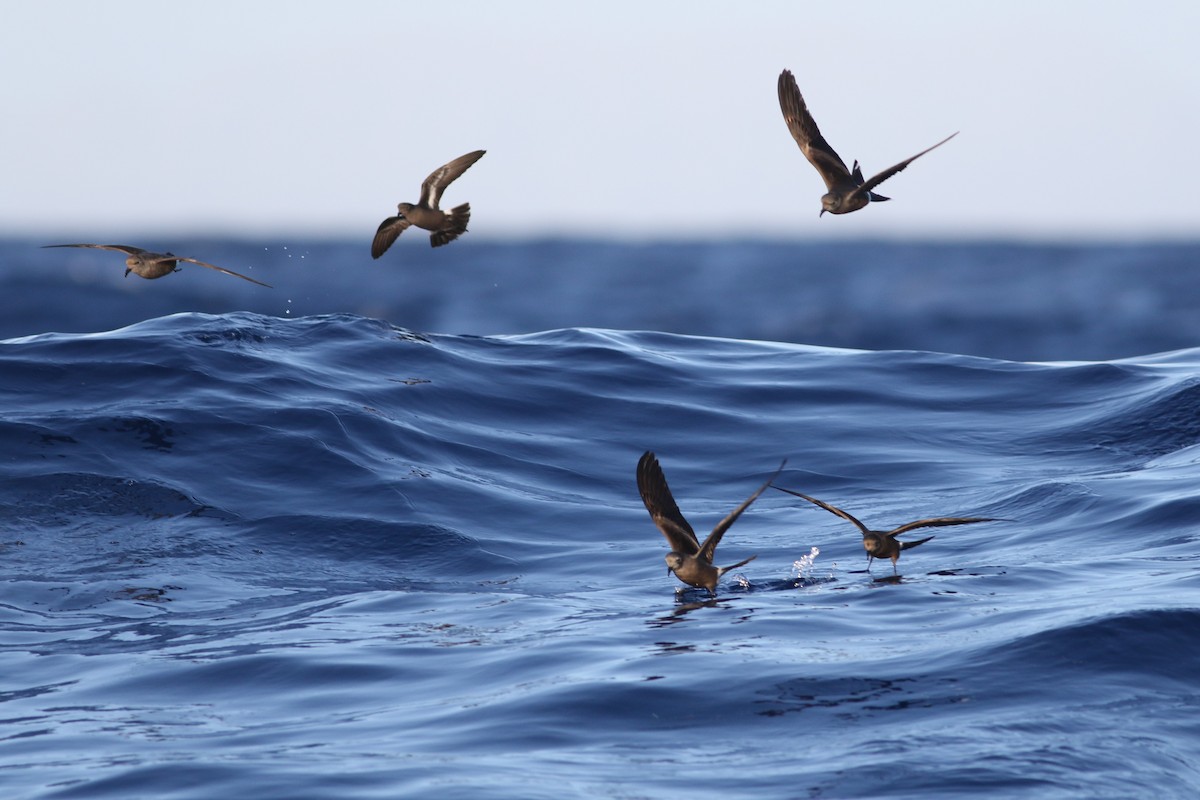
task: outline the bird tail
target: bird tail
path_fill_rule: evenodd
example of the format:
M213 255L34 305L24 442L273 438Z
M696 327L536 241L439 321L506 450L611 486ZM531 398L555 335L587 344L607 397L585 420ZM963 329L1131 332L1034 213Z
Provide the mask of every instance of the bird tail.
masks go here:
M931 540L931 539L935 537L931 536L922 539L909 541L903 541L899 542L901 550L909 549L920 545Z
M853 163L852 176L858 186L862 186L865 180L859 164L856 159ZM882 202L890 200L891 198L877 194L869 190L867 193L869 201L874 202Z
M465 203L450 210L446 215L446 222L444 227L432 233L430 238L432 247L438 247L449 243L467 231L471 211L469 203Z

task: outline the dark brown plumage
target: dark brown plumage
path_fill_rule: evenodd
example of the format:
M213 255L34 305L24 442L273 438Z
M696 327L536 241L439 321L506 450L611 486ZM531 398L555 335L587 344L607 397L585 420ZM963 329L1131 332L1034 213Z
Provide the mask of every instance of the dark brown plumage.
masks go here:
M378 259L411 224L431 232L430 240L432 248L447 244L466 232L470 217L470 204L466 203L455 207L448 212L440 210L439 203L445 188L462 174L485 154L485 150L477 150L459 157L440 167L428 176L422 184L420 198L417 204L399 203L397 215L385 219L378 228L372 243L371 252L373 258Z
M996 518L966 518L944 517L923 519L907 523L885 532L872 530L846 511L820 500L793 490L775 486L777 490L802 498L854 524L862 532L864 548L868 555L868 571L874 558L887 558L892 561L894 572L902 550L913 548L935 537L909 541L900 541L895 538L902 533L921 528L950 526L992 521Z
M727 567L714 567L715 550L725 533L742 513L756 500L783 468L786 459L771 477L740 505L719 522L703 543L699 541L690 525L680 512L654 453L647 451L640 459L637 468L637 485L645 506L655 524L666 538L671 548L666 557L669 572L673 572L680 581L692 586L705 588L715 596L719 578L724 574L753 560L756 555Z
M171 253L157 253L131 246L111 244L61 244L44 246L48 248L70 247L75 248L90 248L114 251L127 254L125 276L132 272L146 279L156 279L180 270L176 263L184 262L198 265L272 289L270 285L225 268L191 258L178 256Z
M823 137L809 111L793 76L789 70L784 70L779 76L777 88L780 107L789 130L805 156L817 170L827 187L827 192L822 198L822 209L821 213L845 214L861 209L870 202L886 201L891 199L870 191L908 166L911 162L953 138L957 132L938 143L895 165L865 181L857 160L852 170L848 169L843 161Z

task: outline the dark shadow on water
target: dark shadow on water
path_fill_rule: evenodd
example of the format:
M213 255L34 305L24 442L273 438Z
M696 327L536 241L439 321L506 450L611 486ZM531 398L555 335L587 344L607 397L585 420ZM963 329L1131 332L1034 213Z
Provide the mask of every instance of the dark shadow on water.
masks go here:
M836 578L831 576L824 578L792 578L753 584L733 584L726 588L716 597L710 596L705 589L679 587L675 591L676 605L668 612L648 621L647 625L654 627L662 627L680 622L688 614L701 609L728 606L730 601L734 598L760 592L793 591L815 586L837 582Z
M763 707L755 713L765 716L779 716L790 713L811 712L829 712L844 720L886 712L899 712L961 704L968 699L967 691L953 678L915 677L891 678L849 676L800 678L778 685L772 696L757 703Z

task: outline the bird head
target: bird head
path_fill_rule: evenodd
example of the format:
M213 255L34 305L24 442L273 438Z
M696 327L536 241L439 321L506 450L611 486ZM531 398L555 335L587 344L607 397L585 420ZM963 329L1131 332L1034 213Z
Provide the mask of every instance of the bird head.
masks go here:
M665 560L668 568L668 575L676 571L684 565L684 557L678 552L672 551L665 556Z
M412 210L415 206L410 203L399 203L398 206L398 212L397 216L401 218L405 218L407 213Z

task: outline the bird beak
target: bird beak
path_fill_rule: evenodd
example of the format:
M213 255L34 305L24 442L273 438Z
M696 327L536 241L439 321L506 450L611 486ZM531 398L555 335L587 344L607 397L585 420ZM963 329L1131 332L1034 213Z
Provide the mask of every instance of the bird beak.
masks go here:
M826 209L823 208L819 214L819 218L822 217L825 212L826 214Z
M672 572L672 570L670 566L668 565L666 574L669 576Z
M127 268L124 273L124 277L127 277L130 272L131 272L131 268Z

